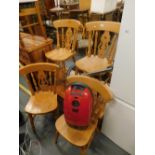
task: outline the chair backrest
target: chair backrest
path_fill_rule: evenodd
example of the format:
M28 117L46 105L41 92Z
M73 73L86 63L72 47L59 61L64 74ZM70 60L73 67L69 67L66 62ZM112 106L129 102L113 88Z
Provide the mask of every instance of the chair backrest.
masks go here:
M79 6L80 10L90 10L91 0L79 0Z
M56 80L58 69L59 68L56 64L48 63L33 63L35 64L31 64L21 67L19 70L20 75L23 75L26 79L27 83L32 94L33 94L38 91L53 91L55 94L56 90Z
M103 83L100 81L94 78L86 76L80 75L76 75L78 76L69 76L67 79L67 83L70 84L74 82L79 82L83 83L87 85L94 91L100 94L103 98L103 102L105 103L112 99L112 94L108 85Z
M109 63L112 63L114 59L116 48L118 37L119 32L120 28L120 24L119 22L105 21L95 21L93 22L87 22L85 26L86 30L86 31L88 34L88 47L87 56L96 55L101 58L107 57Z
M84 84L88 85L91 90L92 90L93 94L94 101L93 108L92 120L95 121L96 121L96 119L100 118L101 113L104 113L106 103L112 99L112 94L110 90L110 89L107 84L103 83L100 81L94 78L86 76L78 75L76 76L71 76L67 78L67 84L70 84L76 82L84 83Z
M37 26L39 26L41 31L38 31L42 33L40 34L46 38L47 37L44 26L43 25L42 19L41 17L39 4L39 0L33 0L29 1L31 0L27 1L28 2L24 1L22 2L20 1L19 7L20 5L19 10L20 25L20 29L27 29L32 35L34 34L34 30L36 29L33 29ZM31 5L28 5L29 4Z
M59 20L55 20L53 23L53 24L57 31L56 33L57 41L57 48L61 48L59 47L70 49L73 51L75 50L76 45L77 41L78 33L82 28L83 31L83 26L80 21L72 19L61 19Z

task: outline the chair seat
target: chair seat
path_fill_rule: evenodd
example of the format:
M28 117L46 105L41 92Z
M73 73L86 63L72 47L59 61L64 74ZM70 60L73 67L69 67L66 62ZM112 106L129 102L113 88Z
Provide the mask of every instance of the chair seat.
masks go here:
M56 128L59 134L67 140L72 144L76 146L81 147L87 145L92 137L97 125L97 122L93 124L90 124L88 128L87 129L83 129L83 130L73 128L68 125L65 120L64 115L60 116L57 120L55 126L56 124Z
M46 39L43 37L35 35L33 35L26 33L22 33L21 31L20 36L24 45L24 49L25 48L27 52L32 52L41 48L45 46L53 44L52 43L52 39L48 38Z
M46 57L47 58L52 61L64 61L72 57L74 54L71 50L68 50L64 48L58 48L56 49L55 49L46 53L45 55Z
M97 56L92 55L89 57L87 56L77 61L76 62L76 67L81 70L88 73L93 72L99 71L105 69L112 64L109 64L107 58L100 58Z
M53 111L54 110L57 108L57 95L50 91L39 91L41 92L36 92L35 95L31 96L25 108L25 111L32 114L42 114Z

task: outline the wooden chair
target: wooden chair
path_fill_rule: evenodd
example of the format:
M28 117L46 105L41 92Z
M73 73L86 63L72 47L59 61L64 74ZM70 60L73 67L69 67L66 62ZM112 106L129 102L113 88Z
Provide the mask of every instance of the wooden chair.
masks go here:
M19 35L20 43L19 47L20 51L19 55L20 61L24 64L28 64L32 62L38 62L45 61L45 58L44 53L52 49L52 40L48 38L47 38L46 34L41 17L40 12L39 4L39 0L20 0L20 8L19 12L20 26L20 31ZM28 5L24 6L22 6L28 3L29 4L30 3L31 4L29 8Z
M53 22L54 27L56 28L57 46L54 50L50 51L45 54L46 58L50 61L59 64L60 68L62 69L61 72L62 73L63 73L61 77L62 77L65 78L66 76L65 61L71 58L74 60L74 55L76 54L75 50L77 42L77 39L78 33L81 28L83 29L83 25L77 20L71 19L60 19L62 20L57 20ZM63 76L64 74L64 77Z
M90 144L93 139L94 133L98 126L99 120L102 120L103 116L104 116L105 106L108 101L112 99L112 95L110 90L108 86L107 85L102 83L98 80L90 77L84 76L71 76L67 78L67 83L70 84L74 82L81 82L89 86L93 92L94 96L93 112L92 119L92 120L89 126L85 129L77 129L72 127L67 124L65 120L64 115L62 115L57 119L55 124L56 128L56 137L55 142L56 144L59 136L60 135L70 143L75 146L81 149L80 155L85 155L88 148Z
M76 74L78 71L82 71L84 73L88 73L99 72L104 70L113 65L116 48L119 31L120 27L120 23L119 22L103 21L97 21L93 22L90 22L86 23L85 27L88 34L88 48L87 53L85 57L77 61L76 60L75 66L76 64Z
M56 84L56 76L58 68L58 66L54 64L50 63L33 63L35 64L31 64L21 67L20 66L19 73L25 77L28 84L31 95L27 104L25 108L25 111L28 113L31 125L34 132L35 132L35 128L33 118L36 115L40 115L48 113L54 111L52 112L56 111L57 107L57 103Z

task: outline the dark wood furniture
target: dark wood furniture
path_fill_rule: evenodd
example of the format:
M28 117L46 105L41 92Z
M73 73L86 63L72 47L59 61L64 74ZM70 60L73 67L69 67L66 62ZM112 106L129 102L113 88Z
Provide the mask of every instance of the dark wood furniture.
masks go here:
M86 0L82 1L84 0L79 0L79 4L78 8L69 10L70 14L71 17L75 17L79 19L80 20L81 18L81 21L83 24L87 21L89 20L89 13L91 2L91 0Z
M28 64L36 62L42 62L46 61L45 54L47 52L51 50L52 48L52 40L49 38L45 39L44 37L33 35L26 33L21 32L20 35L21 40L19 41L24 43L23 44L22 46L20 42L19 49L20 49L19 55L20 61L21 63L26 65L27 64Z
M46 52L52 49L52 39L48 38L47 38L45 30L40 13L39 2L38 0L25 0L21 2L23 3L32 3L31 7L25 8L20 7L19 14L20 23L19 44L20 42L19 49L19 58L21 63L24 64L28 64L34 62L38 62L45 61L45 56L44 56Z

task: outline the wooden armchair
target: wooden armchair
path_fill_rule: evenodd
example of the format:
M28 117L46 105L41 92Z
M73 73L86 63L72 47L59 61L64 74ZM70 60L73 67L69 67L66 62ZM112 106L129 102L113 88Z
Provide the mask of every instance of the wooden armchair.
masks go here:
M47 38L46 34L41 17L40 12L39 4L39 0L20 0L19 6L20 5L19 9L19 13L20 29L19 37L20 43L19 47L20 51L19 55L20 61L21 62L24 64L28 64L32 62L38 62L45 61L45 55L44 57L46 51L51 50L52 46L52 40L48 38ZM32 5L27 5L30 4Z
M53 22L54 27L56 28L57 46L55 49L50 51L45 54L46 58L50 61L59 64L60 68L62 69L61 72L62 73L63 73L61 77L64 75L66 77L65 61L71 58L74 60L74 55L76 54L75 50L77 42L77 39L78 33L81 28L83 29L83 25L77 20L71 19L61 19Z
M81 71L82 72L87 74L90 73L99 72L104 70L113 65L115 54L118 37L120 27L120 23L119 22L103 21L97 21L93 22L90 22L86 23L85 27L88 34L88 48L87 53L85 57L77 61L76 60L75 66L76 64L76 73Z
M81 149L80 155L85 155L88 148L90 144L93 139L94 134L96 130L100 124L99 124L104 116L105 106L108 101L112 99L112 95L108 86L107 85L102 83L98 80L90 77L84 76L71 76L67 78L67 83L70 84L74 82L81 82L89 86L89 87L93 92L94 96L94 100L93 109L92 119L89 126L85 129L77 129L72 127L67 124L65 120L64 115L61 116L57 119L55 124L57 133L56 132L56 137L55 142L56 144L59 136L60 135L70 143L75 146Z
M58 68L58 66L54 64L48 63L33 63L35 64L30 64L22 67L19 69L19 73L25 77L28 84L31 95L27 104L25 108L25 111L28 113L31 125L34 132L35 132L35 128L33 120L33 118L35 115L39 115L51 112L56 110L57 108L57 103L56 84L56 76Z

